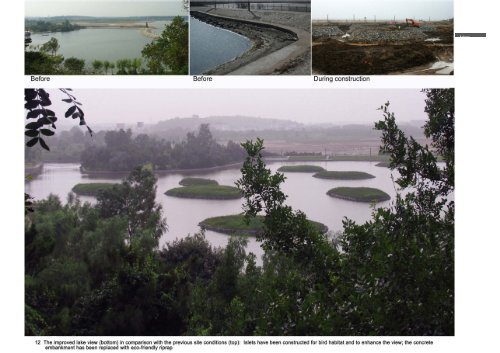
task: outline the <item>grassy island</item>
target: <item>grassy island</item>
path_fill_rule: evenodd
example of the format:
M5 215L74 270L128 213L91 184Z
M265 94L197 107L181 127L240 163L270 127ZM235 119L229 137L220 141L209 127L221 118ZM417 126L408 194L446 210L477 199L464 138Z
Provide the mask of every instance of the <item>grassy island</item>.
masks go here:
M187 178L183 178L179 183L179 185L186 186L205 185L218 185L218 182L214 180L201 178L193 178L189 177Z
M237 215L232 215L208 218L199 223L199 226L205 229L225 234L244 235L249 236L254 236L263 230L263 224L264 216L258 216L250 220L249 224L245 223L244 215L239 214ZM308 221L321 232L324 233L328 231L328 227L321 223L313 221Z
M81 184L76 184L72 189L73 192L78 195L87 196L97 196L98 192L102 190L106 190L111 189L114 185L118 185L117 184L111 183L79 183Z
M346 200L360 202L380 202L390 200L390 196L386 193L378 189L365 187L340 187L331 189L327 192L329 196Z
M295 165L291 166L283 166L278 169L279 172L288 172L307 173L315 173L319 172L326 171L325 169L319 166L307 165Z
M383 167L388 168L390 167L390 162L380 162L375 165L375 166L379 167Z
M368 173L356 171L324 171L316 173L312 177L323 179L346 180L359 180L375 178L376 177Z
M236 187L221 185L193 185L191 186L187 186L175 188L168 190L165 194L169 196L184 198L205 199L213 199L220 200L237 199L242 197L241 191Z

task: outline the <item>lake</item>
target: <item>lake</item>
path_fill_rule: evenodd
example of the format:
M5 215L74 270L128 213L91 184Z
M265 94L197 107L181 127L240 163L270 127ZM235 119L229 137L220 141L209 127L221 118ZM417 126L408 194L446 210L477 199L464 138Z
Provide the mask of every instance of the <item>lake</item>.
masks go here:
M251 41L247 38L236 33L217 27L205 23L192 17L190 19L190 75L198 75L223 63L228 62L242 54L249 49L252 45Z
M48 35L43 35L39 33L34 33L31 35L32 41L32 46L42 45L47 42L53 37L58 40L60 47L58 53L64 56L65 58L74 57L85 60L88 67L93 60L97 60L115 62L120 59L128 59L141 58L141 52L145 45L151 43L152 39L141 35L141 28L119 28L117 29L87 28L74 31L48 33ZM171 23L168 21L158 21L154 22L150 22L150 26L156 27L152 31L159 34L164 29L165 25Z
M318 165L328 170L348 171L349 170L366 172L375 175L374 179L350 181L332 180L313 178L311 173L285 173L287 178L282 189L288 195L287 204L306 213L309 219L326 224L331 231L338 231L342 229L342 220L347 217L357 222L363 222L371 218L372 208L367 204L333 198L325 194L330 188L341 186L364 186L378 188L395 198L395 187L391 179L391 171L387 168L375 166L376 162L308 162L307 165ZM178 174L159 175L157 186L157 202L162 204L169 228L160 241L160 247L166 243L199 231L198 223L206 218L240 213L243 200L204 200L175 198L164 194L167 190L178 186L179 181L188 175ZM79 164L45 164L43 172L25 185L26 192L30 194L36 199L46 198L51 193L60 197L64 203L74 184L90 182L120 182L120 177L87 178L79 172ZM216 180L222 185L232 185L241 175L240 170L236 168L205 173L189 174L190 177L202 177ZM206 237L213 245L226 246L229 236L211 231L206 231ZM250 238L247 250L253 252L259 257L264 253L254 238ZM283 165L307 164L302 162L280 162L267 165L273 172ZM96 202L93 197L80 197L84 201ZM378 203L377 206L388 206L392 201Z

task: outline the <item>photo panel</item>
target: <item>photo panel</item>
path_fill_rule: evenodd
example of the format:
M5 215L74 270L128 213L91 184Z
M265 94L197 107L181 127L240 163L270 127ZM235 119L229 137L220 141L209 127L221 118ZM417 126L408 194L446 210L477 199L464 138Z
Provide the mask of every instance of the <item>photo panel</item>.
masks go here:
M414 0L393 1L389 0L312 0L312 74L339 75L454 75L454 21L453 0L418 1Z
M26 0L25 5L25 75L187 75L189 67L188 60L188 2L181 0L142 1L140 0L126 1L105 0L101 1L65 0Z
M455 203L455 93L454 89L323 89L72 89L25 89L25 336L452 336L455 332Z
M190 0L190 75L311 75L311 0L290 0L286 1L266 0L249 1L245 0L218 0L214 1L200 0Z

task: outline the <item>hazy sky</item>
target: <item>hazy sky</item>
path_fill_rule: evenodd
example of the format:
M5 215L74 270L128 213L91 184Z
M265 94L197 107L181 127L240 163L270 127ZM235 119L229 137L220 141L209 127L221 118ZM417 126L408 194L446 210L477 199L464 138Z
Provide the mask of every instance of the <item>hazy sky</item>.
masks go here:
M453 17L453 0L361 0L312 0L312 19L326 19L327 14L330 19L352 19L354 14L357 20L365 18L373 20L376 15L376 19L393 19L394 15L398 19L410 18L427 20L429 17L433 20L448 19Z
M213 89L207 90L193 89L74 89L74 94L82 104L88 125L104 123L133 123L140 121L151 123L177 117L189 117L196 114L201 117L214 116L241 115L267 118L288 119L303 123L372 123L382 117L381 112L376 110L381 105L389 100L398 121L422 120L426 118L424 111L425 95L416 89L387 89L326 90L276 89L270 90L258 89ZM68 105L62 102L63 94L57 90L48 90L57 115L63 117Z
M36 0L27 0L25 4L25 17L68 16L72 16L76 15L87 16L117 17L134 16L164 16L185 15L186 13L183 9L181 0L98 0L89 0L85 1L79 0L60 0L56 1Z

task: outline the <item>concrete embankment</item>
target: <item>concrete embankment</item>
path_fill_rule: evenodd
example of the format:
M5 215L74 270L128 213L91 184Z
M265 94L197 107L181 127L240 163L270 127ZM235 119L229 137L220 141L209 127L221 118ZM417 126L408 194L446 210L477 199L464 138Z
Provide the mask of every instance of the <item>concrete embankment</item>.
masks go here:
M192 11L190 15L202 21L240 34L250 39L253 43L252 48L237 58L205 73L206 74L253 75L288 74L310 74L310 29L304 26L293 26L293 20L289 26L280 22L276 18L263 16L259 17L259 11L251 12L245 10L231 11L213 10L208 13L201 11ZM275 23L268 20L275 20Z

